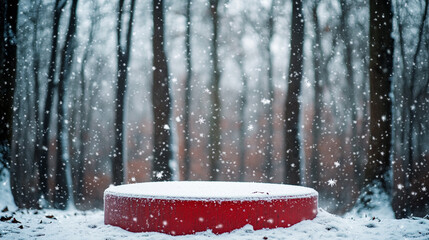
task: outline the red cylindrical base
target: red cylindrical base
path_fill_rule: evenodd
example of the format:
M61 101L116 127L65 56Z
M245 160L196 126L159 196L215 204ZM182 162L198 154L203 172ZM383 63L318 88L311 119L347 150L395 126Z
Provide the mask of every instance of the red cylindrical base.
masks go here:
M164 199L132 197L117 196L112 194L107 193L105 196L105 224L118 226L126 230L134 232L159 232L174 235L181 235L190 234L203 231L210 229L217 234L228 232L242 227L248 224L252 225L255 230L266 228L288 227L301 221L315 218L317 214L317 196L307 196L300 198L289 198L246 200L198 200Z

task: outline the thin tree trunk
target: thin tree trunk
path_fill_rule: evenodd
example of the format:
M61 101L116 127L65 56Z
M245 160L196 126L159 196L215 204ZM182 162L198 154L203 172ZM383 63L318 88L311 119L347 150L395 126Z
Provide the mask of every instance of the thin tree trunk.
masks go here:
M60 18L61 18L62 12L66 3L66 1L56 0L54 8L53 21L53 25L51 41L51 46L50 53L51 53L48 72L48 86L43 114L44 115L42 127L43 127L42 144L41 149L42 147L41 155L38 163L39 171L39 184L41 192L43 198L48 199L48 169L49 147L49 136L51 132L50 128L50 124L55 87L55 78L57 54L58 39Z
M41 1L37 1L34 6L35 6L36 15L34 16L33 29L32 49L33 53L33 65L34 89L33 87L34 107L35 132L34 151L34 161L36 164L36 170L39 171L39 160L41 156L41 145L42 147L41 137L43 133L41 132L40 115L40 81L39 77L40 59L40 53L38 47L38 43L39 39L38 34L38 28L40 11L41 5ZM41 194L39 190L39 194Z
M219 163L221 160L221 131L220 127L221 115L222 105L221 107L220 92L220 71L219 67L218 46L218 33L219 29L218 26L219 22L218 7L218 0L210 0L210 9L212 20L212 28L213 34L211 40L211 52L213 72L211 81L210 85L211 109L210 125L209 134L209 150L210 172L209 176L210 180L215 181L218 179L219 171Z
M87 92L88 85L91 89L91 83L90 79L87 79L85 75L85 69L89 56L92 55L92 46L94 42L95 27L98 23L97 16L97 12L98 7L94 1L93 4L93 9L91 20L91 26L89 32L88 42L83 55L81 64L80 69L80 86L81 90L80 103L80 123L79 140L80 138L78 153L78 162L76 171L76 175L77 182L76 191L77 201L80 201L84 195L85 185L85 176L86 150L86 145L88 144L89 128L88 114L92 111L88 111L88 106L92 106L86 102L88 102L87 96L88 92L91 93L90 88Z
M319 147L322 124L322 109L323 95L322 86L323 84L321 76L322 60L323 62L322 56L321 33L319 25L319 19L317 13L318 6L319 2L316 2L312 9L312 13L315 35L313 51L314 85L314 113L312 126L312 130L313 140L311 157L310 164L310 186L318 190L321 185L320 182L320 162L319 155L320 157Z
M302 0L293 1L292 8L291 45L288 82L288 87L285 105L285 131L285 168L284 183L291 184L301 184L300 173L300 148L299 129L298 120L299 122L300 108L299 97L301 89L303 58L304 28L304 22L302 10Z
M186 36L185 40L186 52L186 65L187 73L185 85L185 91L184 118L184 176L184 180L189 180L190 176L191 168L191 152L190 137L191 139L190 130L190 110L191 96L192 92L191 85L192 75L193 71L192 66L191 43L191 5L192 1L188 0L186 8Z
M351 4L346 0L341 0L340 3L341 8L340 23L340 34L345 52L344 59L346 70L345 76L346 80L346 86L345 93L347 110L346 113L350 119L351 134L349 142L350 148L348 148L350 152L347 160L338 167L342 174L342 185L345 187L346 191L341 191L340 194L344 202L348 203L352 202L355 197L353 194L349 194L346 192L351 192L356 193L355 189L361 189L363 184L359 180L359 175L361 172L360 165L357 158L361 155L359 149L357 142L358 138L357 113L357 106L355 86L355 80L353 66L353 51L352 40L348 25L348 21L350 13ZM351 205L345 203L343 207L345 213ZM349 174L353 176L353 178L347 177ZM343 145L348 144L344 140ZM346 152L342 153L346 155Z
M275 96L273 78L273 71L274 73L271 44L274 33L274 17L275 1L273 1L271 5L269 13L268 26L268 37L267 44L266 48L268 57L267 56L268 66L268 98L269 102L267 111L268 121L268 137L266 149L265 154L266 158L265 165L265 175L267 182L271 182L272 178L273 166L274 134L274 106Z
M247 105L248 80L245 72L244 63L244 54L242 53L243 49L241 49L241 53L239 54L239 58L238 62L240 70L242 81L242 91L240 95L239 121L239 177L239 181L245 181L246 166L245 162L246 158L246 135L245 112Z
M169 89L169 79L168 68L164 46L164 11L163 0L154 0L153 5L153 49L153 74L152 97L154 124L154 134L153 171L152 180L157 181L167 181L172 179L172 170L169 164L172 157L171 144L170 122L171 100Z
M71 174L71 170L68 145L68 124L66 123L67 119L67 97L69 77L72 70L72 65L74 54L74 38L76 34L77 20L76 12L77 8L78 0L73 0L70 11L70 18L64 46L61 55L61 62L59 78L58 97L58 117L57 138L58 150L57 155L55 180L56 186L56 191L54 197L54 207L61 209L64 209L74 203Z
M7 0L0 2L0 36L5 36L5 29L7 21L6 20L7 1ZM5 45L4 45L6 37L1 37L0 40L0 74L2 74L3 68L4 55L4 51Z
M370 2L370 61L369 65L370 71L370 133L368 159L365 170L365 186L370 187L379 182L383 190L387 192L387 182L386 175L390 165L391 139L392 105L390 96L391 86L391 80L393 69L393 40L391 36L392 30L392 16L391 1L379 1L375 0ZM366 192L370 195L370 191Z
M115 145L112 163L112 181L114 185L120 185L124 183L125 177L124 165L125 161L125 136L126 132L124 127L125 121L125 116L126 108L125 108L127 84L128 66L130 57L131 41L133 22L135 4L135 0L131 0L131 6L126 39L126 44L124 48L121 42L123 8L124 0L119 0L119 6L117 24L117 55L118 59L117 72L117 83L115 105Z

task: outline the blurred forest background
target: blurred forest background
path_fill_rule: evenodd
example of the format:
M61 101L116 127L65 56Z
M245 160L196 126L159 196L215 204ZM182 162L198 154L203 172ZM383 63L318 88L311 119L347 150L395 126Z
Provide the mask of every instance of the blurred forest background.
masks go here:
M21 208L53 207L63 209L73 204L80 210L103 207L103 191L111 184L172 180L202 180L247 181L298 184L315 188L319 193L321 207L338 214L349 212L357 202L371 209L371 195L385 194L392 205L396 217L425 216L429 208L429 108L429 39L428 0L291 0L225 0L161 1L120 0L116 1L40 0L27 1L1 0L1 84L0 149L1 171L9 171L15 203Z

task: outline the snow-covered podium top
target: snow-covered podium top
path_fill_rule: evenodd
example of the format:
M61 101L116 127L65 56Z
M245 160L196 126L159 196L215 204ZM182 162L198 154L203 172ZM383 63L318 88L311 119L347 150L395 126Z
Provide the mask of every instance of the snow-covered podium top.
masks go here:
M180 182L155 182L131 184L116 186L112 186L105 190L105 194L125 197L142 198L165 199L198 200L249 200L272 199L280 199L314 197L319 194L313 189L305 187L291 185L263 183L235 182L226 182L214 181L210 182L200 181L182 181Z
M231 182L186 182L160 182L140 183L109 187L104 193L105 209L105 224L116 226L134 232L160 232L175 235L182 235L209 230L217 234L231 231L249 224L255 229L283 227L288 227L303 220L316 218L317 212L317 203L318 193L313 189L304 187L278 184Z

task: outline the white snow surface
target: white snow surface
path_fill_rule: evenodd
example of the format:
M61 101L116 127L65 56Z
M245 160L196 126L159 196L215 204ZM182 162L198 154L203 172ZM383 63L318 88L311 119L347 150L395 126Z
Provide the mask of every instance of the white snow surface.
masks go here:
M175 182L153 182L129 184L118 186L111 186L105 191L105 195L108 194L127 197L164 199L176 199L191 200L195 199L204 200L241 200L287 198L305 198L319 195L316 191L310 188L298 186L279 184L260 183L248 182L228 182L214 181L210 182L202 181L180 181Z
M85 212L73 210L63 211L47 209L43 210L17 210L13 203L8 181L3 179L0 183L0 211L7 206L9 210L4 212L0 212L0 217L14 217L6 221L0 221L0 239L85 239L101 239L105 240L126 239L166 240L173 239L206 240L204 239L222 240L268 239L272 240L289 239L366 239L429 239L429 219L416 218L397 220L369 214L362 217L349 216L345 218L333 215L321 209L315 219L301 222L288 228L266 229L254 231L251 225L247 225L242 228L229 233L218 235L213 234L210 230L192 235L180 236L171 236L159 233L132 233L117 227L104 225L104 218L102 210L87 211ZM13 218L20 222L13 223Z

